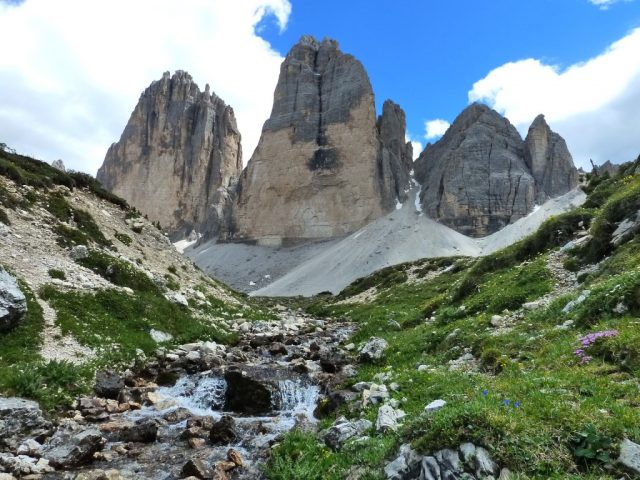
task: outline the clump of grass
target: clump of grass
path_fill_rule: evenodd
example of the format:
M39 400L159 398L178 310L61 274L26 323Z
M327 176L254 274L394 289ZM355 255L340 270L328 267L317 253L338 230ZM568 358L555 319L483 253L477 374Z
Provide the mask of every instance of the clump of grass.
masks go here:
M165 286L169 289L173 291L177 291L180 290L180 285L178 281L170 275L165 273L164 277L166 281Z
M14 365L8 373L3 386L10 394L39 401L40 407L47 411L70 407L78 395L89 392L92 375L92 369L88 366L77 366L70 362L53 360L48 362L27 363Z
M57 269L50 269L49 268L48 273L51 278L62 280L66 280L66 275L64 271Z
M118 240L122 243L127 246L129 246L133 243L133 239L128 235L124 233L118 232L116 232L114 236Z
M168 271L172 274L178 276L177 269L173 264L168 267Z
M129 263L113 257L105 253L95 250L90 250L89 255L85 258L78 260L78 263L92 270L115 285L131 288L135 291L146 292L159 292L158 288L152 280L144 273Z
M188 309L181 308L168 300L159 291L145 290L138 290L133 296L114 289L102 290L95 293L60 292L51 286L45 286L40 294L56 309L58 321L63 333L70 333L82 344L97 349L103 358L124 361L134 358L136 349L140 348L146 353L152 353L157 346L149 334L151 329L156 329L172 334L176 344L191 342L201 339L209 339L224 343L234 341L234 336L223 332L213 323L195 318Z

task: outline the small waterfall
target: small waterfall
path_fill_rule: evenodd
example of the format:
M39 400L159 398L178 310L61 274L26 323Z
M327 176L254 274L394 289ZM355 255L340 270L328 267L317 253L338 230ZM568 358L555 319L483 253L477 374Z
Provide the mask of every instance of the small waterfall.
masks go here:
M200 377L184 376L178 380L174 386L158 389L158 394L164 397L172 400L180 407L188 408L193 411L201 411L205 413L222 410L225 403L225 395L227 386L224 378L218 377Z
M319 393L319 387L316 385L312 385L299 380L295 381L291 380L278 381L278 390L274 397L274 409L278 410L283 413L304 413L310 418L312 418Z

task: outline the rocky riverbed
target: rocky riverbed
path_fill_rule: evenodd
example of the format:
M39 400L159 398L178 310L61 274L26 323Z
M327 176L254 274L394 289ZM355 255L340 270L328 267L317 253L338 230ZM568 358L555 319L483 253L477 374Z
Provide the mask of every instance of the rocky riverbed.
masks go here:
M294 427L315 429L316 417L336 401L331 388L355 373L348 352L340 347L351 333L352 327L346 323L282 311L277 321L237 324L236 328L243 334L240 343L231 347L209 342L187 344L171 350L160 349L139 368L120 374L108 371L99 372L96 378L95 396L79 398L74 408L55 424L44 419L36 403L23 400L0 398L0 478L97 480L206 478L223 479L262 479L261 465L267 458L271 446L278 441L280 435Z

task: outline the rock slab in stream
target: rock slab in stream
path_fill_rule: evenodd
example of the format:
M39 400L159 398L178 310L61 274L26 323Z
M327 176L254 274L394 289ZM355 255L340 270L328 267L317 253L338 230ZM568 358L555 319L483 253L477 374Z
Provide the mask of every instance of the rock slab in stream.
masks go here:
M58 468L68 468L78 466L91 460L94 453L100 450L104 447L106 440L96 428L79 429L73 427L71 428L60 428L43 446L41 453L42 457L47 459L54 466Z
M27 305L25 295L21 290L16 279L6 271L0 267L0 334L11 330L17 326L25 317L27 310Z

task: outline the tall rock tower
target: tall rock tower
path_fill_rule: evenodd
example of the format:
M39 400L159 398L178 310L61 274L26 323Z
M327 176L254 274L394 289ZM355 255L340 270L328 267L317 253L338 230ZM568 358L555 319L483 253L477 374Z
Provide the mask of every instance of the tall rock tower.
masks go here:
M530 213L535 205L568 192L578 185L578 174L564 140L550 129L541 115L535 119L525 141L507 119L485 105L474 103L462 112L439 141L426 147L415 163L416 178L422 187L420 200L427 215L468 236L481 237L495 232Z
M231 190L242 169L241 137L236 125L233 109L206 88L202 93L187 72L178 71L172 76L166 71L161 80L153 82L142 94L119 141L111 146L97 175L98 180L109 190L124 198L154 221L158 221L176 237L186 235L190 230L204 231L217 236L224 229L230 215Z
M376 118L374 95L367 75L361 63L352 56L341 52L336 41L326 39L320 42L306 35L291 50L282 64L270 118L265 122L259 143L240 180L234 212L233 240L255 241L266 245L342 236L354 231L393 208L397 198L402 199L408 180L411 152L404 139L404 113L395 104L389 103L380 119Z

